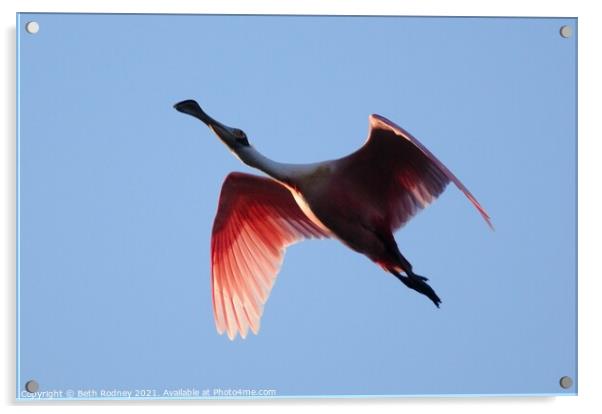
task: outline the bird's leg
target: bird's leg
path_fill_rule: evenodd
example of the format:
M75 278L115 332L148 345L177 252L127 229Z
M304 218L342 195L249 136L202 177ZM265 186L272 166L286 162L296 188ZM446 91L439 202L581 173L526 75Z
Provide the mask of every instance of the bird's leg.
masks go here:
M428 280L426 277L418 275L413 272L411 263L402 255L391 233L388 237L380 237L391 256L397 259L397 266L391 267L387 267L388 271L394 275L409 288L427 296L438 308L440 306L441 300L435 292L426 282ZM401 268L406 275L402 275L398 268Z
M412 269L412 266L406 258L398 250L397 252L403 270L407 276L401 275L399 272L391 271L400 281L409 288L414 290L426 296L439 308L441 300L432 288L425 282L429 279L423 276L415 274Z
M426 282L424 277L411 273L410 275L406 276L394 270L389 271L396 276L407 287L416 291L426 296L439 308L441 300L432 288Z
M409 276L415 278L416 278L420 280L425 281L425 282L429 280L429 279L425 277L420 275L413 274Z
M397 249L397 254L402 268L407 275L412 278L416 278L426 282L429 278L415 274L412 269L412 266L409 261L405 258L401 252Z

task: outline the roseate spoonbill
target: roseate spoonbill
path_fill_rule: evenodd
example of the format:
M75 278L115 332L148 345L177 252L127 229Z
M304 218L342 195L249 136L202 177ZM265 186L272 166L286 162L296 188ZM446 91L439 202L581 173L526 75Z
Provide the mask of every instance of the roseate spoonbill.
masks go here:
M215 322L219 334L226 332L232 341L238 333L245 339L249 328L257 335L264 305L269 295L282 262L286 247L303 239L333 237L367 257L395 276L409 288L426 295L438 308L441 300L427 282L428 278L415 274L410 263L399 251L393 233L441 194L450 180L465 194L490 226L490 218L471 193L432 153L407 131L380 115L369 115L369 137L361 148L349 155L339 159L309 164L284 164L269 159L253 148L242 130L224 125L206 114L195 100L186 100L174 105L175 109L203 121L241 161L266 173L270 178L235 172L228 175L223 184L212 232L211 249L212 297Z

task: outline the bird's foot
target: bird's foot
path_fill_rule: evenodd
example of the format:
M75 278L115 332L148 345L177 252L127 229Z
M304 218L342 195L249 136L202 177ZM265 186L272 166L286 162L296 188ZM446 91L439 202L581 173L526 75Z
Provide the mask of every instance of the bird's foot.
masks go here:
M411 275L407 276L403 276L399 275L398 277L407 287L416 291L426 296L439 308L441 300L432 288L431 286L426 283L427 278L412 273Z
M425 282L429 280L429 279L423 276L415 274L416 273L413 273L408 276L412 277L417 278Z

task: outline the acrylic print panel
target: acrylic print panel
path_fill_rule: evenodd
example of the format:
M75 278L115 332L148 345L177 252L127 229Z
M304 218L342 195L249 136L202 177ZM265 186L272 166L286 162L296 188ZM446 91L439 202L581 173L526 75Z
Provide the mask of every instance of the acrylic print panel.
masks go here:
M499 395L576 395L576 18L486 18L38 14L18 14L18 398L80 399L265 398L316 396ZM312 236L326 236L290 245L264 307L282 245ZM482 214L454 182L451 172L469 189ZM277 163L314 163L325 160L340 160L297 168ZM370 142L353 157L343 158L363 145L371 130ZM37 22L37 33L28 33L26 23ZM488 213L495 231L482 219ZM430 201L431 205L401 224Z

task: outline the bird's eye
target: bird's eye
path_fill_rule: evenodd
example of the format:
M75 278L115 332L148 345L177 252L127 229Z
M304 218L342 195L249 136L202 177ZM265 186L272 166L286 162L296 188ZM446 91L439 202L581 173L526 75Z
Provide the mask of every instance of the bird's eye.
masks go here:
M235 131L234 129L234 134L237 138L241 138L241 139L246 137L245 133L241 130L240 129L236 129Z

